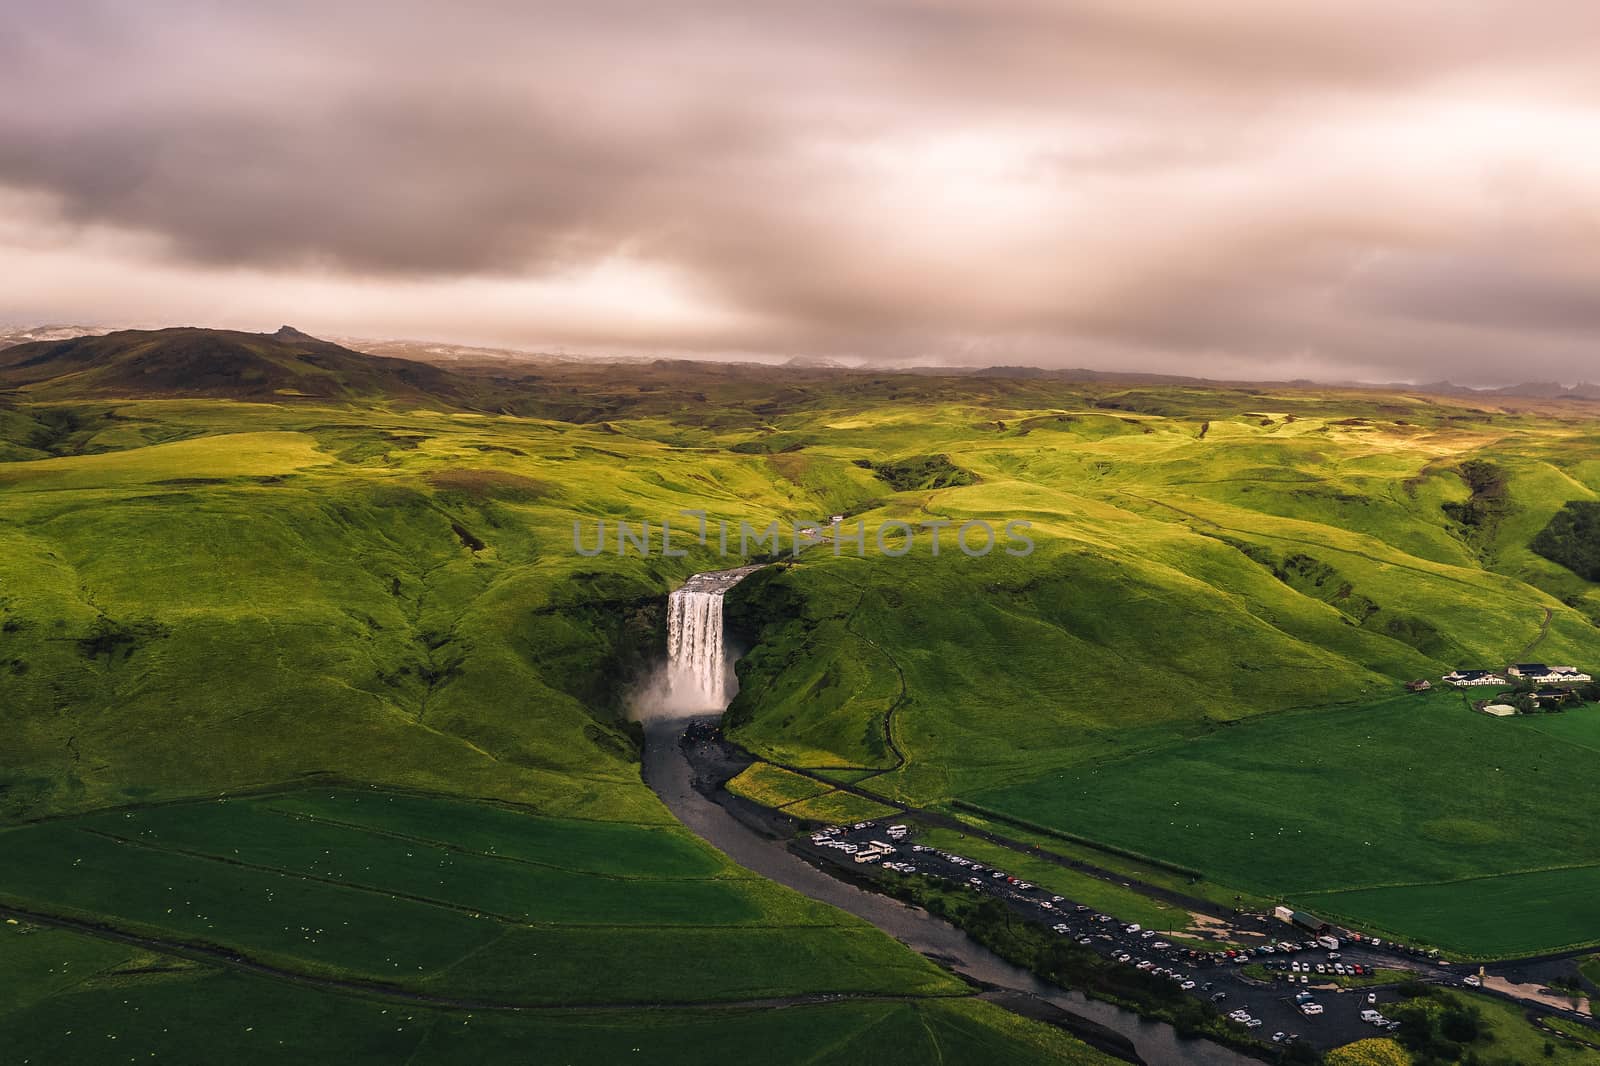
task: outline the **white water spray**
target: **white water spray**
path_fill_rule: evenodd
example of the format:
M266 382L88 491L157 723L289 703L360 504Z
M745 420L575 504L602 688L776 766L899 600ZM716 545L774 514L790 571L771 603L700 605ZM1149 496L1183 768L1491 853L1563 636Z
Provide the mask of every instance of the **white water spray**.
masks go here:
M669 602L668 638L668 690L673 702L710 710L726 707L721 592L679 590L671 595Z
M758 567L743 567L737 569L696 574L668 598L668 660L665 678L665 692L645 701L664 711L683 712L723 711L731 700L729 651L725 646L722 609L724 593Z

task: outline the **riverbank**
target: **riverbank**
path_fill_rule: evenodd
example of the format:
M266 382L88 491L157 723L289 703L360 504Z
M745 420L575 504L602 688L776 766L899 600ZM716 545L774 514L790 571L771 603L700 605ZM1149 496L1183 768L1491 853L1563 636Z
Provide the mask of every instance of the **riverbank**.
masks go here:
M903 943L983 988L1030 998L1071 1016L1081 1038L1098 1027L1117 1036L1128 1060L1179 1066L1253 1066L1256 1060L1210 1041L1183 1038L1169 1025L1144 1019L1130 1011L1052 986L973 941L964 932L922 910L839 880L792 852L788 845L795 828L793 821L720 791L720 785L745 765L724 749L701 767L692 762L678 740L691 719L660 719L644 724L643 778L683 824L746 869L866 920ZM697 720L713 724L715 715Z

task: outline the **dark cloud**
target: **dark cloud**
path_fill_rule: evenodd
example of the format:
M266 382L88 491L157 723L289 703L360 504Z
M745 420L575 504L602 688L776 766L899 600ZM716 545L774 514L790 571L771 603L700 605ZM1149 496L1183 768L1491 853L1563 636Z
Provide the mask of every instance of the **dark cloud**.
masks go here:
M93 318L110 285L50 281L139 271L150 314L243 318L242 271L276 316L307 299L342 332L470 332L471 339L985 361L1084 362L1203 372L1431 377L1585 376L1600 209L1598 7L1558 0L1531 9L1495 2L1288 4L1263 0L1129 4L1121 0L869 0L843 5L738 0L313 4L21 0L0 43L0 147L1 263L39 266L11 312Z

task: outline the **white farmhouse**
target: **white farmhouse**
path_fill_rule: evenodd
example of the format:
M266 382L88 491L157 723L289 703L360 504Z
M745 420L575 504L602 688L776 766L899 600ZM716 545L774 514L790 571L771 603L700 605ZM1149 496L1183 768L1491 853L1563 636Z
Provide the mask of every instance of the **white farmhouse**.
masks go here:
M1524 663L1508 665L1507 674L1537 684L1584 683L1591 681L1591 676L1571 666L1550 666L1540 663Z

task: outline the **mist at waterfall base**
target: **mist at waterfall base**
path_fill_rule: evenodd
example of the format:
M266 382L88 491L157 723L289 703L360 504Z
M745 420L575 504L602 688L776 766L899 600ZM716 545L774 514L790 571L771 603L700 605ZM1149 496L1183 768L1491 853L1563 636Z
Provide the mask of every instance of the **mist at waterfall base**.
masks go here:
M723 712L739 689L733 665L738 655L725 639L723 621L723 597L725 592L755 568L744 568L696 575L670 596L668 602L667 659L636 688L629 701L634 718L641 721Z

